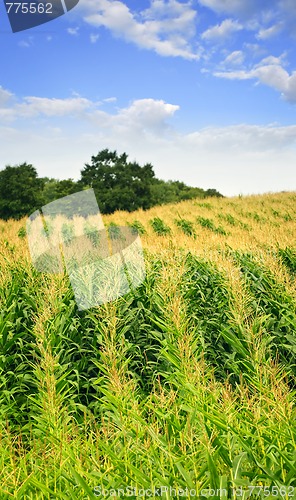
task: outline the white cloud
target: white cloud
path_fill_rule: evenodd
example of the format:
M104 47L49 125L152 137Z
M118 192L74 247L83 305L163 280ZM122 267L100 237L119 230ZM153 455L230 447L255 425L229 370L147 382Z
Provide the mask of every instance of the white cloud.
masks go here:
M263 47L257 43L251 43L245 42L243 45L244 48L247 49L249 58L250 57L257 58L261 57L268 52L267 51L264 47Z
M256 79L260 82L280 92L283 97L288 101L292 103L296 103L296 70L290 74L282 67L281 63L282 59L271 56L264 59L250 70L227 71L221 72L215 72L213 76L234 80L239 80Z
M256 67L270 65L284 65L285 63L286 53L283 53L280 57L270 56L268 56L264 58L257 64L256 63Z
M17 110L25 114L33 115L37 115L42 114L46 116L62 116L81 112L92 107L93 104L88 99L80 97L76 97L64 99L49 98L31 97L26 97L23 104L18 105Z
M239 11L247 2L249 0L223 0L225 1L217 0L199 0L199 3L204 6L209 8L214 11L218 13L235 13Z
M230 19L226 19L219 24L209 28L204 32L202 33L201 38L208 41L223 41L234 33L243 29L243 26L237 21Z
M43 115L48 117L53 116L63 116L82 113L84 111L91 108L95 104L87 99L80 97L73 97L64 99L50 98L45 98L30 96L23 98L22 102L17 102L15 98L9 107L9 102L15 96L7 91L1 89L0 96L0 117L4 120L12 121L21 118L26 118ZM3 96L5 97L5 101L3 101Z
M174 115L180 106L167 103L162 100L148 99L144 99L134 100L128 107L118 109L116 114L109 114L97 108L103 103L101 102L94 102L82 97L78 95L63 99L29 96L25 97L21 100L17 100L12 93L0 87L0 118L4 121L16 121L23 118L43 117L51 118L70 117L71 119L77 117L97 126L110 127L116 128L121 131L128 129L137 129L139 133L149 133L152 131L160 133L166 131L168 127L166 120ZM115 102L117 97L110 97L103 100L103 102Z
M195 26L196 10L191 7L191 2L180 2L176 0L152 0L150 8L138 13L133 13L126 4L118 0L84 0L79 8L83 9L84 19L88 24L98 27L102 26L110 30L114 36L124 39L137 45L138 47L154 51L161 56L179 56L189 60L199 60L199 50L193 49L191 41L195 34Z
M284 27L282 23L278 23L268 28L263 29L265 28L260 29L256 37L261 40L265 40L277 35L278 34L282 31L283 27Z
M94 33L90 34L90 42L93 44L95 44L99 38L99 34L92 34Z
M269 65L265 66L261 66L254 70L254 76L258 78L260 82L261 82L281 92L284 98L291 102L296 103L296 72L294 72L290 75L285 69L278 65Z
M179 108L179 106L167 103L162 100L146 99L134 100L129 107L121 110L116 119L125 126L130 126L139 125L145 129L147 128L155 130L159 130L161 128L166 128L166 119L172 117Z
M9 91L5 89L4 90L2 86L0 86L0 108L6 105L10 100L13 96L13 94Z
M187 133L183 133L175 129L171 120L179 109L179 105L149 98L133 101L127 107L117 109L115 113L103 111L97 108L97 103L77 96L64 99L56 99L29 97L18 99L10 91L0 88L0 110L12 111L15 121L12 126L0 126L2 142L0 153L0 166L28 161L37 168L39 175L61 178L73 177L78 179L80 171L91 156L101 149L106 148L116 149L120 152L126 151L131 159L135 159L141 163L151 162L158 177L166 179L172 178L181 180L189 184L206 188L213 187L227 195L291 189L296 189L295 167L296 137L296 126L262 125L248 125L244 124L222 127L207 127ZM17 118L26 117L25 123Z
M79 32L78 34L79 30L79 27L74 27L76 28L68 28L67 30L68 34L69 34L73 36L78 36Z
M112 102L116 102L117 100L117 98L113 96L114 97L111 97L103 99L103 102L112 103Z
M77 130L67 127L41 127L20 129L8 127L1 127L0 132L3 139L3 146L0 151L0 165L15 164L27 161L35 166L40 176L63 178L71 177L77 179L84 164L101 149L107 147L121 152L126 151L131 160L135 159L142 164L151 162L158 177L166 179L177 179L206 189L212 186L228 196L243 193L250 193L296 189L295 167L296 135L296 126L276 126L240 125L224 127L209 127L187 134L183 134L173 130L164 136L160 136L157 129L148 134L140 133L131 121L125 122L120 109L117 116L106 114L105 119L110 118L108 129L102 123L87 130L83 127ZM118 135L119 121L125 132ZM146 126L144 114L142 118L142 131ZM137 113L127 108L125 114L130 112L134 117ZM138 126L141 117L137 114Z
M227 56L223 62L223 65L228 66L236 66L241 65L244 61L245 57L244 53L240 50L236 50L238 51L234 51Z
M289 146L296 147L296 125L282 127L274 125L263 126L242 124L233 126L219 127L207 127L198 132L188 134L186 138L188 141L201 146L211 143L213 147L225 147L229 148L233 151L241 148L245 149L250 147L250 151L256 152L265 151L272 151Z

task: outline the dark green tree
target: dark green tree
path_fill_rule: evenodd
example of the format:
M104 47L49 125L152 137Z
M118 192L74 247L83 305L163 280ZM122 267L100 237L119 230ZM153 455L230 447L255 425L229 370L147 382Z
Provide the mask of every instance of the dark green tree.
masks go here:
M44 184L43 192L42 193L43 205L72 194L81 190L81 186L76 182L73 179L59 180L52 178L48 178L43 178Z
M171 181L173 180L166 181L155 178L153 181L152 190L151 188L153 205L170 203L197 198L205 198L205 191L200 188L187 186L184 182L178 181Z
M45 182L37 176L37 170L30 164L24 163L16 166L6 166L4 170L0 171L0 218L6 220L10 218L19 219L24 216L28 215L38 208L42 202L42 190Z
M217 189L210 188L205 191L205 196L208 197L224 197L221 193L216 190Z
M104 149L95 156L91 156L91 163L85 165L85 167L81 172L81 179L78 183L83 187L92 187L95 192L101 212L104 213L111 213L117 210L123 210L132 211L141 208L146 209L152 206L151 186L154 177L154 173L152 165L148 163L142 167L136 162L128 162L128 155L125 153L118 155L116 151L109 151L109 149Z

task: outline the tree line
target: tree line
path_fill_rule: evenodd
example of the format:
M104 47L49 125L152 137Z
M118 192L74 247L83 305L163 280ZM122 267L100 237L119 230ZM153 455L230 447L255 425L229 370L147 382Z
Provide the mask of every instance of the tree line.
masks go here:
M119 154L115 151L103 148L96 156L92 156L90 163L85 164L78 181L71 179L60 180L47 177L39 177L35 168L26 162L15 166L6 166L0 173L0 218L6 220L11 219L19 219L28 215L40 207L58 199L89 188L93 188L97 199L100 210L103 214L110 214L117 210L133 211L140 208L148 209L156 205L212 196L222 197L223 195L213 188L205 190L201 188L189 186L180 181L166 181L156 178L153 167L149 162L142 166L135 162L129 162L127 153Z

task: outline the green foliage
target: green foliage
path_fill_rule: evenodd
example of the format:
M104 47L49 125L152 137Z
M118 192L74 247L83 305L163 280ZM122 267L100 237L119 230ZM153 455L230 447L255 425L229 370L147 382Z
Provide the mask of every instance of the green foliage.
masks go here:
M36 170L30 165L24 164L13 167L7 166L0 174L0 218L4 219L13 218L17 219L30 214L36 209L70 195L92 187L95 192L101 212L109 214L119 210L133 211L140 208L147 209L153 206L168 203L172 203L195 198L203 198L207 196L223 197L220 193L214 189L204 190L200 188L187 186L183 181L166 181L156 178L153 167L149 162L142 166L135 162L130 162L126 153L119 155L114 151L103 149L95 156L91 156L91 163L85 165L81 172L81 177L77 182L72 179L59 180L47 177L38 178ZM88 207L75 206L76 214L89 213ZM69 208L69 216L72 208L70 198L66 204L63 199L63 210ZM58 209L57 203L54 209Z
M262 223L266 222L266 218L256 212L245 212L245 214L242 210L241 214L246 217L253 219L255 222Z
M136 233L140 235L146 234L146 231L142 223L137 220L132 221L134 222L128 223L128 226L132 228L135 232Z
M265 315L264 327L269 336L269 347L271 352L288 370L289 376L295 388L296 385L296 339L295 335L296 327L296 306L295 299L288 294L283 286L278 282L270 271L264 267L262 263L254 258L251 254L244 254L237 252L233 253L234 258L240 265L241 272L250 291L253 295L255 299L253 304L254 310L258 315L258 311Z
M218 234L225 235L227 235L227 233L222 226L219 226L215 228L215 232Z
M69 223L64 223L62 226L61 231L62 237L64 242L66 246L70 245L74 238L74 228L73 224Z
M157 217L155 217L149 221L155 233L159 235L167 235L171 233L171 228L167 225L164 222L161 218Z
M289 270L293 275L296 275L296 250L292 248L287 247L284 249L280 249L278 250L278 254L280 258L284 264Z
M45 220L44 216L42 220L43 224L43 228L41 230L41 235L44 236L48 237L52 235L54 230L54 225L53 220L47 217Z
M73 180L74 179L58 180L53 178L49 178L45 177L46 178L42 178L44 185L42 192L42 205L45 205L58 199L75 193L81 191L81 188L78 183Z
M248 225L237 219L230 214L218 214L218 217L223 220L224 220L229 224L232 226L236 227L238 226L244 229L249 229Z
M271 209L271 213L272 213L274 217L283 219L284 221L288 222L294 219L293 218L288 212L283 214L279 212L279 211L272 208Z
M237 225L237 220L230 214L219 214L219 218L221 218L227 221L230 225L235 226Z
M27 233L25 227L22 226L19 230L18 233L19 238L21 238L21 239L26 237Z
M212 220L210 219L199 216L198 215L197 220L201 226L209 229L213 231L215 231L215 226Z
M182 218L175 220L175 224L183 231L183 233L189 236L196 237L196 231L195 233L193 222L190 221Z
M86 221L83 229L84 233L89 239L94 247L98 247L99 246L100 238L100 234L98 228L97 228L89 223L90 222Z
M243 304L240 317L230 282L216 266L191 254L153 256L146 252L146 279L137 289L111 303L82 312L78 312L67 277L46 277L12 258L5 268L6 277L0 289L0 452L1 498L52 498L80 500L102 496L118 496L111 489L136 487L140 490L167 487L164 499L176 496L168 488L196 489L198 498L234 499L233 489L247 491L236 498L268 498L268 490L275 492L274 498L291 498L295 487L295 411L292 406L296 393L285 384L286 372L276 367L277 355L291 371L293 366L290 334L294 335L295 302L264 266L251 257L229 251L230 262L241 270L241 284L251 295L250 305ZM201 490L219 489L217 495L202 496ZM255 488L251 497L248 488Z
M111 152L107 149L103 149L96 156L92 156L90 164L86 164L84 169L81 172L81 186L93 188L97 197L100 209L104 213L111 213L117 210L124 210L131 211L140 208L148 209L151 205L151 194L150 189L152 181L154 177L154 172L151 164L145 164L142 168L137 162L127 162L128 155L125 153L119 156L116 151Z
M208 197L217 197L221 198L225 197L215 189L211 188L205 191L205 196Z
M173 203L181 201L186 200L197 198L204 198L206 195L204 190L200 188L187 186L185 183L178 181L171 181L173 180L166 181L154 178L152 184L151 188L151 192L152 206L162 204Z
M29 281L28 272L19 266L9 270L10 277L1 293L2 306L0 316L0 412L0 421L7 418L10 423L17 425L25 425L29 419L30 409L29 395L36 393L36 381L33 375L32 362L39 357L39 350L33 335L34 315L36 311L36 303L34 299L34 287L41 278L35 274L36 280L35 284Z
M109 224L108 231L109 235L111 239L116 240L120 239L122 237L121 230L121 229L116 223L112 222Z
M202 202L204 203L196 203L196 205L201 207L206 208L210 210L213 208L211 204L207 202Z
M197 220L201 226L210 230L218 234L227 235L226 231L220 226L216 227L214 223L211 219L199 216L198 215Z
M234 328L231 319L231 303L233 299L227 283L222 274L210 263L200 260L190 254L186 257L186 271L183 279L184 295L188 305L187 314L192 320L196 332L196 336L203 347L205 358L211 366L215 367L215 374L218 379L230 379L233 383L239 380L240 373L252 371L251 357L248 346L239 327Z
M0 218L6 220L10 218L19 219L35 210L41 201L41 193L43 186L43 180L38 178L36 170L32 165L25 163L15 166L6 166L4 170L0 171Z

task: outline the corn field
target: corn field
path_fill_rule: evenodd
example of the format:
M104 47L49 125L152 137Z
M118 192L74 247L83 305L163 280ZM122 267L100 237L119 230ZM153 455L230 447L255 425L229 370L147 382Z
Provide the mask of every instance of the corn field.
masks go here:
M295 411L296 363L296 192L257 196L187 201L131 213L119 212L103 217L106 227L129 226L140 234L145 256L146 278L140 286L115 301L84 311L78 311L67 273L49 274L38 272L31 263L24 220L0 222L0 384L0 475L0 499L81 499L129 497L222 499L273 498L296 499L296 430ZM92 227L87 227L89 236L95 235Z

